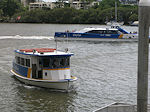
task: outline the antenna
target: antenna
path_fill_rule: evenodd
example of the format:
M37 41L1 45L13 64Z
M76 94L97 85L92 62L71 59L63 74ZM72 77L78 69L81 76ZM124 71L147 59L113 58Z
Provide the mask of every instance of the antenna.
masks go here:
M117 2L115 0L115 22L117 22Z
M68 52L69 51L68 46L68 38L69 34L68 36L69 31L67 30L66 34L67 38L67 48L64 50Z
M55 44L56 42L55 46L56 50L57 53L57 39L55 39Z
M36 50L34 48L33 50L33 54L35 54Z

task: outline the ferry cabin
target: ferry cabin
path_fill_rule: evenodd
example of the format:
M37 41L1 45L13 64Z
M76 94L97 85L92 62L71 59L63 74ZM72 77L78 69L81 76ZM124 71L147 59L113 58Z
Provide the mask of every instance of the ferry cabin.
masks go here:
M64 52L56 51L56 49L50 49L44 48L46 49L29 49L15 50L15 58L13 62L13 72L14 72L18 75L28 78L33 79L46 80L59 81L57 80L71 79L70 70L70 59L71 55L73 55L72 53L68 53Z

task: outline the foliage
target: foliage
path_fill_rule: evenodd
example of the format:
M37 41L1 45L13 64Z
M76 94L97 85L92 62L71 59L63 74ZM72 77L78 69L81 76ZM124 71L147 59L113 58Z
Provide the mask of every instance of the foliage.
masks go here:
M2 17L3 13L3 12L0 8L0 17Z
M125 24L128 24L130 20L130 16L134 14L138 15L138 7L137 6L125 5L121 5L121 3L117 9L117 18L118 16L117 21L124 21ZM107 8L102 10L102 8L99 7L99 9L101 9L101 11L99 13L99 22L100 20L102 24L103 23L106 21L111 21L115 20L115 7L113 7ZM137 19L139 18L134 17Z
M3 16L7 16L11 17L12 16L16 13L23 10L21 9L23 8L19 2L15 0L1 0L0 4L0 8L3 12Z
M103 10L103 9L107 9L110 8L115 7L115 2L117 2L117 6L120 6L120 1L118 0L102 0L102 2L100 2L99 8Z
M13 17L15 21L15 22L32 23L51 23L70 24L103 24L107 21L111 21L115 20L115 1L117 1L118 11L118 21L124 21L126 25L127 24L131 21L137 20L138 18L138 8L137 6L125 5L120 4L119 0L102 0L104 1L100 2L100 5L87 9L82 9L76 10L78 9L71 8L67 5L63 8L59 8L59 5L57 8L51 9L37 9L29 11L28 12L28 7L24 8L23 7L22 5L15 0L2 0L2 1L0 4L0 16L8 17ZM95 1L93 0L85 0L88 1Z
M132 14L129 18L130 21L137 21L138 19L138 15L136 14Z

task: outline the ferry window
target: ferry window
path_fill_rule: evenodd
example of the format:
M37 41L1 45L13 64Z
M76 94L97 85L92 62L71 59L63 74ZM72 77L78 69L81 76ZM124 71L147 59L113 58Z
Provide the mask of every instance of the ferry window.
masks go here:
M70 57L68 57L67 60L67 67L70 67Z
M43 66L42 63L42 58L39 58L39 66L42 67Z
M25 65L25 61L24 58L20 58L21 60L20 59L21 63L19 64L24 65Z
M107 31L105 30L104 29L103 34L107 34Z
M42 63L41 57L39 60L39 65L43 64Z
M30 67L30 59L26 59L26 66L29 67Z
M89 33L97 33L98 35L99 31L97 30L93 30L91 31L86 32Z
M43 61L43 67L49 67L50 59L48 58L44 58Z
M20 57L17 57L17 64L20 64Z
M65 67L65 63L66 59L65 58L61 58L60 61L60 67Z
M102 30L97 31L100 33L98 34L103 34L104 31Z
M118 34L117 31L113 30L107 30L107 34Z
M60 68L63 67L61 68L65 67L69 67L70 65L70 57L65 57L61 58L60 57L56 58L44 58L42 59L43 67L57 68Z
M15 62L18 63L17 61L18 57L16 55L15 57Z
M101 34L106 34L106 31L104 30L93 30L86 33L90 33Z
M53 68L57 68L60 67L60 59L58 58L54 58L53 61L52 66Z
M47 72L45 72L45 76L47 76Z
M62 58L60 61L60 67L69 67L70 65L70 57L66 57L68 58Z
M118 32L116 31L112 31L112 34L118 34Z
M56 60L53 58L50 59L50 64L48 65L52 68L55 68L54 61Z
M15 62L17 62L17 57L15 55Z

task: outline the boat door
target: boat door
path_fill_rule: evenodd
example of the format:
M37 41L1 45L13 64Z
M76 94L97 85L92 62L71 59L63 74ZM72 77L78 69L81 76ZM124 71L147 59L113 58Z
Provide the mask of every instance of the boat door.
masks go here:
M32 64L32 78L36 78L36 74L37 68L36 64Z
M41 64L40 59L39 57L33 57L32 60L32 78L41 79L44 77L42 75L43 73Z
M38 59L38 64L39 62L38 67L38 77L39 79L43 79L43 70L42 61L40 57Z

